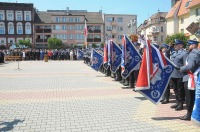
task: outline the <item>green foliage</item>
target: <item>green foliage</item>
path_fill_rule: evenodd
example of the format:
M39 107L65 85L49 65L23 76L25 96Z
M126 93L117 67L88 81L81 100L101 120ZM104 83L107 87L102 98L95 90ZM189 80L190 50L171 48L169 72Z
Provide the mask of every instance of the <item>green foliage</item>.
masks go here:
M97 48L97 46L94 42L92 45L92 48Z
M62 40L59 39L54 37L53 38L49 37L51 38L48 38L48 48L51 49L60 49L63 45L62 44Z
M24 49L24 47L28 48L31 47L30 39L28 38L24 39L26 40L19 40L19 43L15 45L18 47L22 46Z
M102 42L100 46L102 48L104 48L104 43Z
M168 36L166 37L165 42L167 44L173 44L175 40L175 39L179 39L179 40L183 41L185 47L187 44L187 40L190 38L186 37L183 33L176 33L178 34L174 34L170 36Z

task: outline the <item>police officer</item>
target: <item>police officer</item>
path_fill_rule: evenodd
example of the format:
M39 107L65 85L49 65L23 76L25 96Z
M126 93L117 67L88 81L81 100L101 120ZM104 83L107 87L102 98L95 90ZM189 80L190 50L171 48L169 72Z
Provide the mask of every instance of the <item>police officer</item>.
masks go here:
M160 100L161 104L165 104L169 103L170 89L170 82L167 87L163 97L161 101ZM161 51L164 55L165 56L168 58L170 58L170 50L169 45L165 44L162 44L160 48Z
M133 70L133 72L131 72L130 77L130 87L133 88L133 92L135 89L135 83L137 82L138 74L139 74L140 62ZM133 43L135 47L138 52L139 54L140 52L140 43Z
M188 47L189 54L186 60L186 65L181 67L179 72L186 73L194 74L194 73L200 66L200 50L197 49L199 41L198 43L198 41L190 40L188 42L189 49ZM185 115L180 117L181 120L191 120L191 116L194 104L195 96L195 90L189 90L188 87L188 83L189 75L187 75L186 78L187 79L184 84L186 99L187 114Z
M183 104L185 100L184 85L182 81L183 75L181 72L176 69L175 69L173 73L172 74L172 79L171 79L173 83L173 89L175 94L176 100L176 104L172 105L171 108L173 108L177 111L182 110L183 108ZM174 63L176 66L181 67L185 64L184 63L183 59L186 53L187 53L183 48L183 42L177 39L175 41L174 48L175 52L171 55L171 59Z

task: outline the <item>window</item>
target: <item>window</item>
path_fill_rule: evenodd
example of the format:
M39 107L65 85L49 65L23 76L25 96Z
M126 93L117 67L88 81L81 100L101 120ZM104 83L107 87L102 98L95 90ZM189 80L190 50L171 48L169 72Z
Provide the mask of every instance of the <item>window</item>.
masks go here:
M2 21L0 24L0 34L5 34L5 25Z
M23 26L21 22L18 22L17 25L17 34L23 34Z
M118 31L123 31L123 26L118 26Z
M14 34L14 24L11 22L9 22L8 25L8 34Z
M181 29L181 33L184 33L184 29Z
M161 37L161 42L165 41L164 40L164 37L162 35Z
M112 38L115 38L115 35L112 35Z
M196 16L200 16L200 8L199 8L197 9L196 10Z
M66 25L62 25L62 30L66 30L67 29Z
M66 22L66 17L62 17L62 22Z
M1 40L1 43L4 43L4 40Z
M79 22L81 20L79 18L75 17L74 20L75 22Z
M184 24L184 18L181 18L181 24Z
M107 31L112 31L112 26L107 26Z
M75 26L76 30L83 30L83 28L84 30L83 25L77 25Z
M100 33L101 31L101 27L99 26L95 26L93 27L94 29L94 33Z
M153 41L158 41L158 37L156 36L154 36L153 39Z
M25 25L25 34L31 34L31 23L27 22Z
M123 18L117 18L117 22L123 22Z
M66 40L67 39L67 35L66 34L62 34L62 39Z
M123 35L122 37L122 35L118 35L118 40L122 40Z
M0 14L0 20L3 20L4 19L4 15L2 14Z
M163 27L161 27L161 32L164 32Z
M21 21L22 19L21 15L19 14L17 14L17 21Z
M25 15L25 20L28 21L32 20L30 19L30 15L28 14Z
M113 21L112 17L107 17L106 20L108 22L112 22Z
M55 30L60 30L60 26L58 25L54 25L53 28Z
M73 22L73 18L69 17L69 22Z
M31 11L24 11L24 20L27 21L31 21Z
M13 21L14 19L14 12L12 10L8 10L6 11L7 15L7 20L9 21Z
M0 20L5 20L4 10L0 10Z
M22 21L22 11L16 11L16 21Z
M60 22L60 17L56 17L56 22Z
M73 25L69 25L68 28L70 30L74 30L74 26Z
M69 34L68 37L68 39L74 39L74 34Z
M84 38L83 34L76 34L75 38L76 36L76 39L81 40L79 39L84 39Z

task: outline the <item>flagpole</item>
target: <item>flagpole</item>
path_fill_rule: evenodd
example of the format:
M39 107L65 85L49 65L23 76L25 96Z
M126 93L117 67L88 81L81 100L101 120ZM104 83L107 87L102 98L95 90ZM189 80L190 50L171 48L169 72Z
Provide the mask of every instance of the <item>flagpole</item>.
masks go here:
M85 24L84 31L85 40L86 50L87 48L87 39L88 31L86 22L86 18L85 20Z

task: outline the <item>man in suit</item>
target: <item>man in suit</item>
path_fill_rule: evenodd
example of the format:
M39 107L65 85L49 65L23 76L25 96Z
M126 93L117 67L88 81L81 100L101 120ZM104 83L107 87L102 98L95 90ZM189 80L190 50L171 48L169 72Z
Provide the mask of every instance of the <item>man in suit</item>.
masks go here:
M177 111L182 110L183 108L183 104L185 100L184 85L183 81L182 83L183 74L178 70L176 68L172 74L172 79L171 79L173 83L173 89L175 94L176 100L176 104L172 105L171 108L173 108ZM174 48L175 52L171 55L171 59L176 66L181 67L184 65L183 57L184 59L184 57L187 52L183 49L183 42L180 40L176 39L175 41Z
M188 87L188 80L190 75L195 73L195 71L200 70L200 50L198 50L198 43L199 43L198 41L190 40L189 39L188 44L189 48L188 49L189 54L187 58L186 57L186 62L185 64L187 65L185 65L180 68L180 72L183 73L188 73L188 75L183 76L185 77L183 81L184 81L184 86L185 90L186 100L187 114L185 115L180 117L181 120L191 120L191 116L194 104L195 96L195 90L189 90Z

